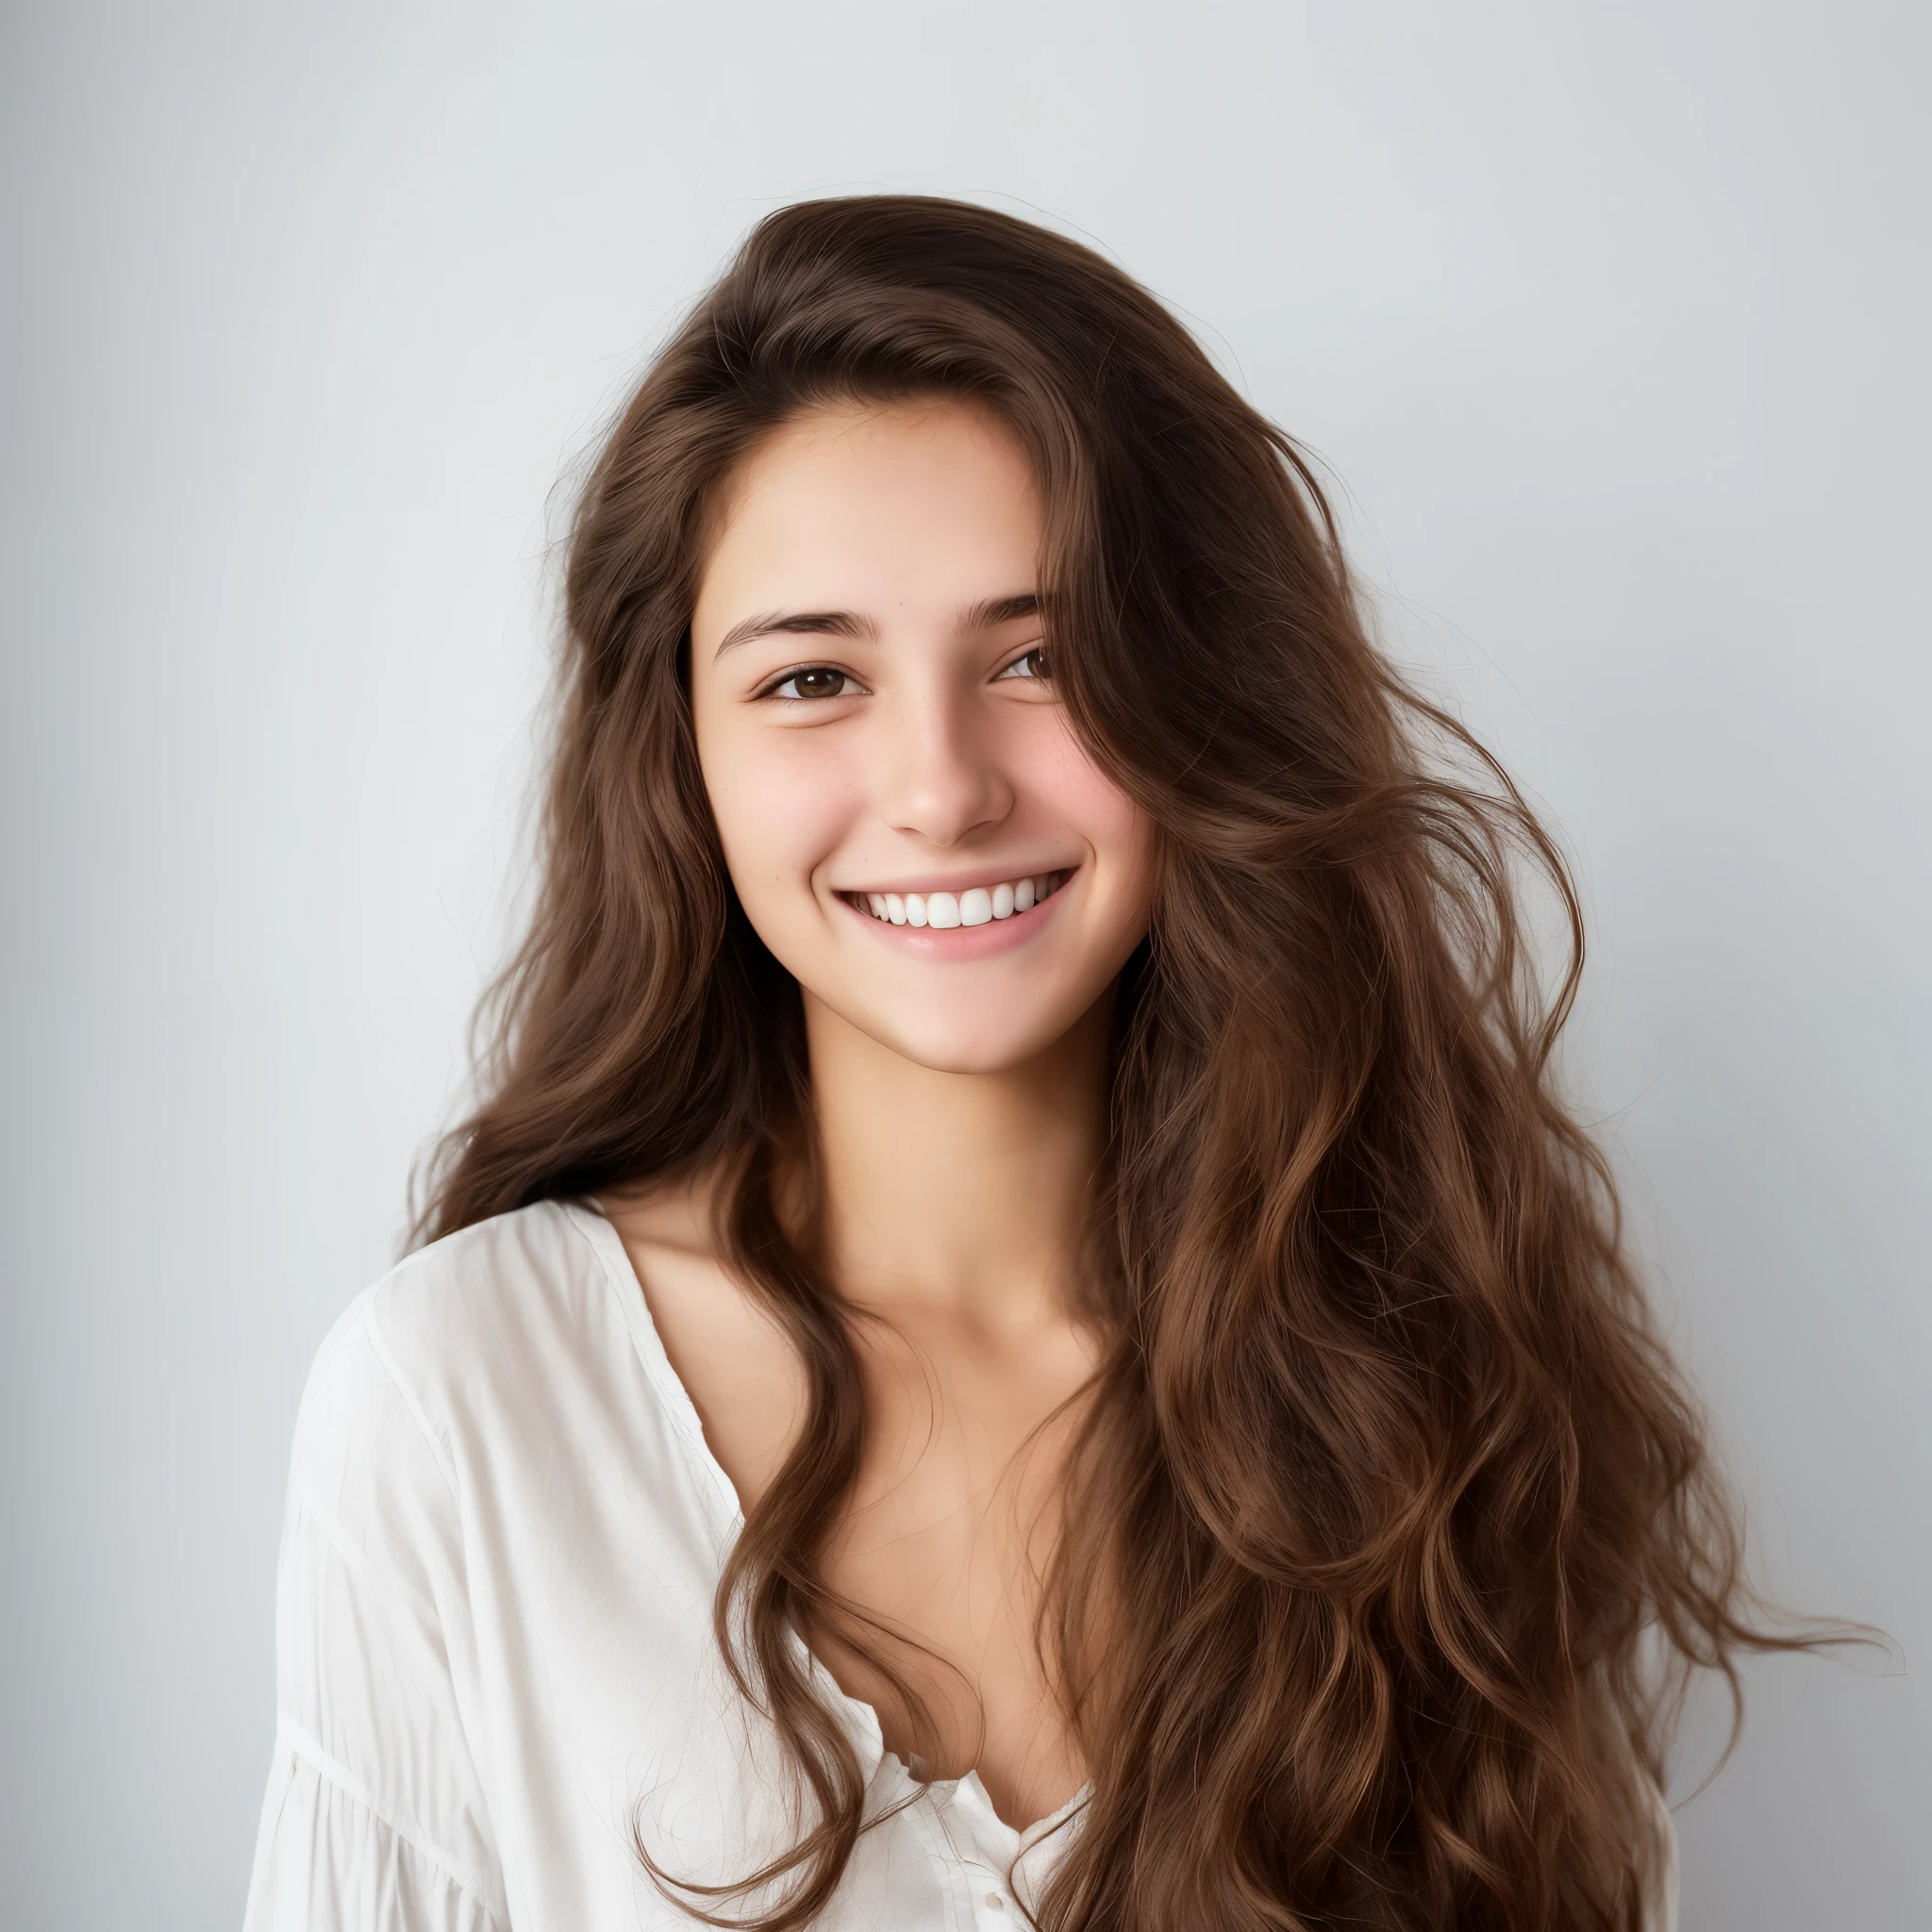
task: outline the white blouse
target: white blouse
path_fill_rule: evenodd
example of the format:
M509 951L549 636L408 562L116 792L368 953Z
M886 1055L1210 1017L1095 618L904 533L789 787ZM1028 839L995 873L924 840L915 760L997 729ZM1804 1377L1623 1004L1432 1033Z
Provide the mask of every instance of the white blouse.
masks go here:
M660 1345L625 1249L610 1224L589 1207L545 1202L470 1227L415 1255L353 1303L319 1351L298 1419L278 1574L276 1744L259 1829L244 1932L685 1932L696 1923L650 1882L636 1840L674 1874L710 1884L741 1876L794 1838L775 1732L729 1682L712 1633L711 1605L724 1559L742 1523L738 1501ZM821 1924L832 1932L991 1932L1021 1924L1077 1825L1082 1795L1022 1833L997 1817L977 1776L921 1785L882 1743L875 1713L816 1670L826 1702L841 1714L867 1778L867 1831ZM1674 1932L1675 1871L1656 1925Z

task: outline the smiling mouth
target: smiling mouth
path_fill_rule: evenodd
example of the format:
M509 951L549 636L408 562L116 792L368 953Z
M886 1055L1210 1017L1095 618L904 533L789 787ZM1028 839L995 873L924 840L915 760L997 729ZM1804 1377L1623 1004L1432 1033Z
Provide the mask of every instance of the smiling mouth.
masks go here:
M1072 869L1061 869L955 893L951 891L888 893L841 891L837 895L856 909L884 924L939 929L977 926L1026 912L1057 892L1072 875Z

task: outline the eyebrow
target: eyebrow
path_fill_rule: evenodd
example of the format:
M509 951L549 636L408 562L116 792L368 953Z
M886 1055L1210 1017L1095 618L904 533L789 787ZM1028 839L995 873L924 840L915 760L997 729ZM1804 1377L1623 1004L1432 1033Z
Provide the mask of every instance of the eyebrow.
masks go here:
M996 627L1001 625L1039 614L1041 603L1036 593L1025 592L982 601L965 613L961 627L966 632Z
M729 628L714 652L714 658L760 636L775 634L823 635L876 640L877 628L869 619L848 611L794 612L773 611L753 615ZM983 600L966 609L958 626L963 633L985 630L1038 613L1041 607L1037 593L1027 592Z
M875 629L869 622L849 612L831 611L824 612L766 612L744 619L727 630L713 656L720 656L756 638L775 633L824 635L870 638L875 636Z

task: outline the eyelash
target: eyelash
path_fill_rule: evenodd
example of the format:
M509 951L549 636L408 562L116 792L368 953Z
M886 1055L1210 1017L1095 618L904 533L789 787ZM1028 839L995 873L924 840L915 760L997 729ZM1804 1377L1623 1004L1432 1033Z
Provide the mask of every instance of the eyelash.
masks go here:
M784 686L802 676L817 673L829 673L843 678L851 685L858 686L858 680L834 665L808 664L791 668L763 687L757 695L762 697L780 697ZM785 703L805 703L826 702L832 697L851 695L847 691L808 698L800 692L782 697Z
M788 704L820 703L853 694L843 691L808 698L801 693L784 695L784 687L802 676L817 673L833 673L862 691L860 681L849 674L831 664L807 664L792 667L766 684L757 694L759 698L775 697ZM1037 644L1023 652L1007 665L991 681L1047 681L1050 675L1045 669L1046 652L1043 644ZM1040 659L1039 667L1024 679L1016 676L1016 668L1029 659Z
M1050 681L1050 672L1047 668L1048 658L1045 644L1040 643L1030 647L1010 662L997 676L996 680L1007 678L1015 672L1017 667L1030 658L1037 658L1039 662L1029 680Z

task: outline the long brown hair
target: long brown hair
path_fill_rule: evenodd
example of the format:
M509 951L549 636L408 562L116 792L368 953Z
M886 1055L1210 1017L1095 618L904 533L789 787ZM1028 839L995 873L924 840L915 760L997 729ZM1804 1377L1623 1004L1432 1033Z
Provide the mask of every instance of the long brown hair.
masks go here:
M765 1932L803 1925L825 1905L864 1826L861 1767L791 1640L838 1636L891 1673L818 1573L823 1543L858 1473L865 1420L856 1352L836 1291L774 1192L810 1121L800 999L735 902L697 767L686 688L687 629L720 480L773 427L813 403L952 395L996 412L1031 456L1048 511L1041 592L1057 686L1091 754L1158 825L1160 866L1151 933L1122 980L1094 1290L1110 1344L1066 1464L1064 1530L1045 1577L1040 1636L1094 1782L1039 1912L1053 1932L1307 1927L1629 1928L1657 1875L1661 1709L1685 1671L1757 1643L1735 1511L1624 1252L1609 1170L1555 1081L1551 1054L1581 970L1582 923L1559 854L1498 767L1374 648L1324 493L1295 443L1243 401L1159 303L1095 253L1004 214L937 199L866 197L801 204L768 217L649 370L587 477L569 546L564 653L540 903L495 1004L486 1100L444 1146L419 1234L434 1237L526 1203L708 1170L721 1174L725 1258L785 1323L809 1375L809 1417L787 1463L750 1512L717 1591L716 1628L741 1686L771 1712L807 1799L797 1845L745 1885L782 1880ZM1568 918L1568 961L1541 992L1521 902L1526 873L1542 878Z

